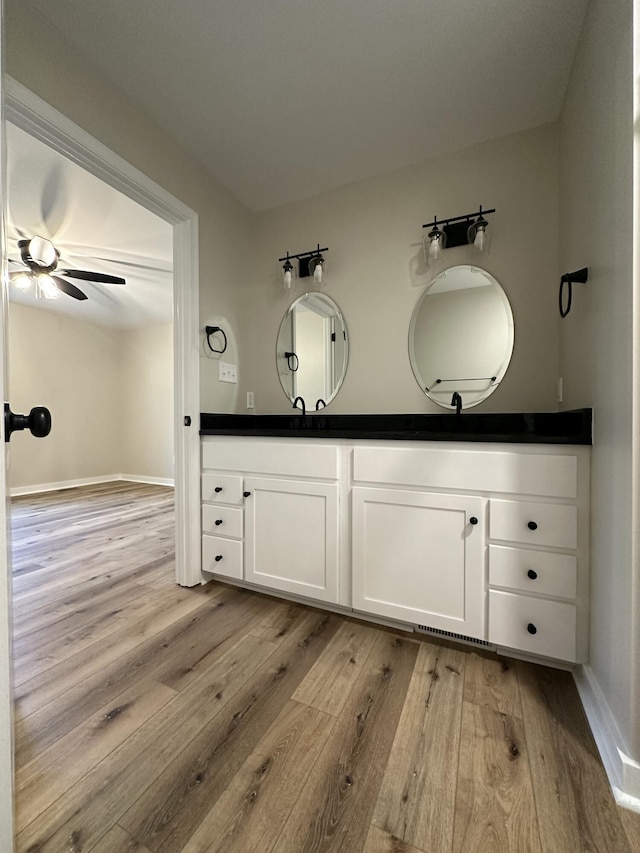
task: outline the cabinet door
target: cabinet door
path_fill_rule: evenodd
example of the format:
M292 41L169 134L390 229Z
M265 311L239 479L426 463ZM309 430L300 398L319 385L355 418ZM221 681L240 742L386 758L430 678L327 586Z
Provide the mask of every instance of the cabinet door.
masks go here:
M485 639L485 572L486 502L483 498L383 489L353 488L352 493L353 537L353 605L354 609L478 638Z
M338 603L338 484L331 484L246 477L245 490L250 492L245 503L245 580L268 587L323 601Z

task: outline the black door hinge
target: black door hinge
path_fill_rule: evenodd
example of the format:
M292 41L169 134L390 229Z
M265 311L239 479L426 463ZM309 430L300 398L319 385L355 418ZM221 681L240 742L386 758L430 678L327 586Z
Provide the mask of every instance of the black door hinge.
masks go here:
M191 416L188 416L188 415L184 417L184 425L187 426L187 427L191 425Z

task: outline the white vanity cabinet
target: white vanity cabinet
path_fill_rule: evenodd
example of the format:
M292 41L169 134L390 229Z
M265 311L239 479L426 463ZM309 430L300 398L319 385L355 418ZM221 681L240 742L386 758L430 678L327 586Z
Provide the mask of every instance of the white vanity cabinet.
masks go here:
M337 484L297 480L287 480L258 477L246 477L245 486L250 493L245 506L245 581L327 602L338 603L339 559L338 543L339 505Z
M352 492L353 582L353 608L357 610L466 635L482 638L485 632L485 533L486 501L478 497L376 488L354 487Z
M203 581L218 575L250 586L352 610L359 614L478 641L521 654L573 663L587 660L589 513L589 447L578 446L457 442L214 436L202 438Z
M326 603L349 603L344 594L345 584L341 582L339 457L340 449L336 444L301 440L234 438L225 436L202 440L203 546L203 572L243 581L250 584ZM229 502L225 516L221 502Z
M588 616L588 542L589 448L583 447L454 443L391 442L355 443L352 452L352 549L353 609L412 622L429 629L442 630L520 652L571 662L586 661Z

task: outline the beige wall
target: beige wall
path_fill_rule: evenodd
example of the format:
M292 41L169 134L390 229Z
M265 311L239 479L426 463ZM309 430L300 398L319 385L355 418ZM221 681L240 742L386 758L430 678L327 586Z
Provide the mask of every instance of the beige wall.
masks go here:
M632 367L633 363L632 218L632 9L630 0L592 0L562 116L561 228L561 271L590 267L589 284L575 286L572 312L561 324L560 371L564 378L565 406L593 405L595 434L592 474L592 586L590 665L618 726L625 746L636 759L640 758L640 656L633 640L633 587L639 580L631 550L634 506L632 502Z
M91 64L66 45L64 34L53 31L25 0L5 0L5 71L171 193L199 215L200 275L200 328L208 323L224 325L231 342L224 359L243 367L236 344L239 324L238 293L246 282L254 225L253 215L120 91L108 83ZM206 357L203 348L201 362L202 405L205 410L232 411L236 404L237 387L219 383L217 359Z
M556 288L558 275L558 127L549 125L422 162L418 165L359 183L260 215L253 273L244 304L247 321L241 347L251 359L251 371L242 377L240 404L247 389L255 391L256 412L284 412L289 406L278 381L274 353L279 324L289 304L304 291L309 279L298 280L295 290L285 292L279 280L277 259L287 251L298 252L313 248L317 242L329 246L326 292L343 310L349 337L349 364L344 386L329 407L330 412L396 412L443 411L421 394L409 364L407 336L413 308L431 277L422 260L422 224L432 218L458 215L477 210L479 204L498 209L490 218L493 244L489 255L480 262L502 285L512 305L515 325L515 346L512 364L500 388L475 411L542 411L557 409L558 323ZM473 262L466 246L445 251L445 266Z
M69 317L39 309L11 304L9 310L9 396L13 412L27 413L35 405L45 405L51 410L53 431L45 440L34 439L24 433L15 433L10 442L9 484L12 488L112 475L120 471L121 420L114 416L120 401L120 335L117 331L79 322Z
M9 390L13 412L27 412L35 405L46 405L52 412L52 432L46 440L33 440L17 432L10 445L9 486L16 489L85 479L125 475L173 480L173 366L172 325L122 331L105 328L37 308L11 304L9 311Z
M121 333L121 355L120 376L122 425L121 430L121 470L124 475L168 479L174 479L173 414L174 410L173 389L173 324L167 324L125 331Z

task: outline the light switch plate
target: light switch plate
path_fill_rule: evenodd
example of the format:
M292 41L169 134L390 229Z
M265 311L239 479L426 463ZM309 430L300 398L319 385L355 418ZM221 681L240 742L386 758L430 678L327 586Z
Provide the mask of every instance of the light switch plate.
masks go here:
M236 365L227 363L221 361L219 364L219 380L223 382L233 383L237 383L237 372Z
M247 394L247 398L246 405L247 409L253 409L254 407L254 392L248 390Z

